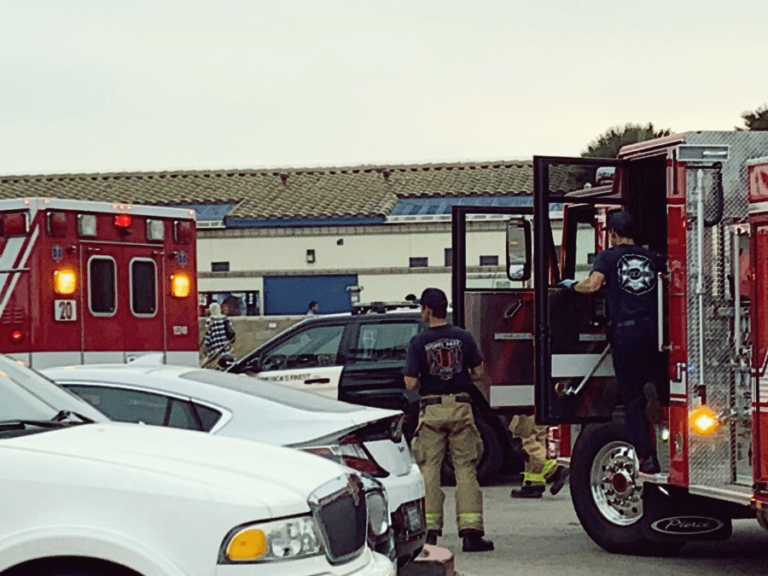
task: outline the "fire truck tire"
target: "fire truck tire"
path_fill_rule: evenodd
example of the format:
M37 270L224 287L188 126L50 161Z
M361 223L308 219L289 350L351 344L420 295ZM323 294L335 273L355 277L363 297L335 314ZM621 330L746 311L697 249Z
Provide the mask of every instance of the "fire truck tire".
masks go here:
M644 537L641 522L643 516L642 485L637 478L633 451L623 422L614 421L609 423L588 425L579 435L571 459L570 480L571 496L575 511L583 527L592 540L606 551L614 553L645 555L662 555L674 552L684 545L683 541L657 542Z
M478 416L475 420L482 442L482 447L476 468L479 485L486 485L493 481L499 473L504 457L504 448L494 424L482 416ZM447 451L441 470L441 484L448 486L455 486L455 473L450 459L450 455Z

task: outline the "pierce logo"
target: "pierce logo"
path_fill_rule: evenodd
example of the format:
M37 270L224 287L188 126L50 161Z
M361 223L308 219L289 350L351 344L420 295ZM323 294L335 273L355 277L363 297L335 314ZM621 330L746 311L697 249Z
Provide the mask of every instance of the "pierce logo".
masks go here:
M704 534L714 532L723 527L723 523L719 520L715 518L692 516L675 517L665 518L652 523L651 527L656 531L664 534L685 535L691 535Z

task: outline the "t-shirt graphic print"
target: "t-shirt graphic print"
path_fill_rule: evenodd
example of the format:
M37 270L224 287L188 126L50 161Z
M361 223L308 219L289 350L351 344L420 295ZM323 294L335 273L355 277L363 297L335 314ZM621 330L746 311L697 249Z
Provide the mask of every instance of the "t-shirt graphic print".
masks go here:
M631 294L638 295L643 294L651 290L655 287L655 276L653 264L650 258L642 254L625 254L617 261L617 277L619 285L622 290Z
M444 380L448 380L462 371L463 361L462 343L460 339L448 338L442 338L426 345L425 349L430 370L430 374Z

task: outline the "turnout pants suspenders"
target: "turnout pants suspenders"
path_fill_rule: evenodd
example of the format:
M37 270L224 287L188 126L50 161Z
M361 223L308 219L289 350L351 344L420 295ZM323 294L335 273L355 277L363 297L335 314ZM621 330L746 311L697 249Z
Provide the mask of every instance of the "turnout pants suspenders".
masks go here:
M447 447L450 453L456 476L456 516L459 533L463 530L483 530L482 495L476 476L476 465L482 440L475 424L469 396L465 394L428 396L422 398L418 425L412 443L413 451L425 482L426 496L425 500L427 529L442 531L444 494L440 486L440 470Z

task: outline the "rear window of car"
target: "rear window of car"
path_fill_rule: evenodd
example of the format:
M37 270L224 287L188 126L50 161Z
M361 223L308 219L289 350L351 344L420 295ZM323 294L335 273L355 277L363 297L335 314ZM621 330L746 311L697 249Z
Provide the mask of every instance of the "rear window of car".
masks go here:
M263 380L243 375L237 375L210 370L195 370L179 375L183 379L208 384L243 393L305 411L335 413L346 413L361 410L361 407L327 398L308 392L299 391Z

